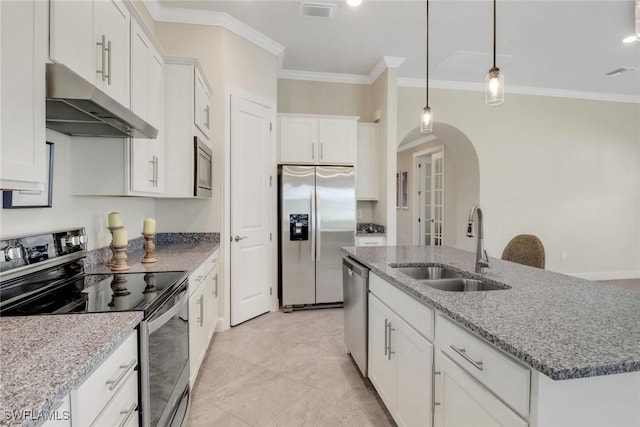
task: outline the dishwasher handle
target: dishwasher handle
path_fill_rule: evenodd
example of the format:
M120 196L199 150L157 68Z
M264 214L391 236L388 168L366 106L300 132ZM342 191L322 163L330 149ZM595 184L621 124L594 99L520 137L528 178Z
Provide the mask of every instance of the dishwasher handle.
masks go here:
M344 266L358 276L364 279L368 279L369 269L365 266L359 263L353 259L347 256L343 256L343 266Z

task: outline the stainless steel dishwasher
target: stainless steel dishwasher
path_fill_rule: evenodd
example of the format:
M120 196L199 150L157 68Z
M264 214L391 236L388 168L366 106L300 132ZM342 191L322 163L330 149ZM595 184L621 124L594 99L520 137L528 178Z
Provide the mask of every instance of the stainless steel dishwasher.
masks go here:
M368 320L368 281L369 269L346 255L343 259L343 291L344 335L346 348L359 368L363 376L367 378Z

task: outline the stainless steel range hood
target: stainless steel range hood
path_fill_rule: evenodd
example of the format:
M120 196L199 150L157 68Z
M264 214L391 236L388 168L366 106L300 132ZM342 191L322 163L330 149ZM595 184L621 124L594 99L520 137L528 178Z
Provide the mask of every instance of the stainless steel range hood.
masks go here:
M158 130L70 69L62 64L46 64L46 126L59 132L75 136L157 138Z

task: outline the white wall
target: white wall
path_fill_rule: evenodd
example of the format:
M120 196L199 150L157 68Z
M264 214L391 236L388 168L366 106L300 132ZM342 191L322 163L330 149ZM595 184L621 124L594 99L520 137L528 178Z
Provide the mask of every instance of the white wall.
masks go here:
M71 171L73 167L71 160L71 137L51 130L47 130L47 141L54 142L53 208L15 209L0 209L0 238L77 227L86 227L89 239L89 249L107 246L110 242L110 235L107 229L107 214L112 211L121 211L124 225L128 230L130 239L138 237L142 230L143 218L155 216L154 200L149 198L123 197L97 197L75 196L70 195ZM175 231L160 220L157 227L159 232Z
M619 103L507 94L505 103L498 107L485 107L481 93L449 90L432 90L430 94L430 103L437 121L455 126L470 139L478 154L480 169L480 202L485 215L485 245L490 255L499 257L508 241L517 234L528 233L538 235L545 246L548 269L561 272L576 273L588 278L610 278L640 276L640 104ZM398 135L403 136L414 126L424 102L424 89L399 88ZM568 255L565 261L560 258L563 251Z
M278 113L293 113L316 114L335 115L358 116L361 122L373 122L372 101L372 90L370 85L358 84L335 83L295 80L285 79L278 79Z

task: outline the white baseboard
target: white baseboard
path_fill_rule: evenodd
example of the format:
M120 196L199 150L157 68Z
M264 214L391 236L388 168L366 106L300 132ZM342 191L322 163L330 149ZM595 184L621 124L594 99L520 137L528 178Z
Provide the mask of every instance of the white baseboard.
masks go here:
M614 271L612 272L599 272L577 273L567 273L568 275L588 280L592 280L596 281L601 280L612 280L631 279L640 278L640 271Z

